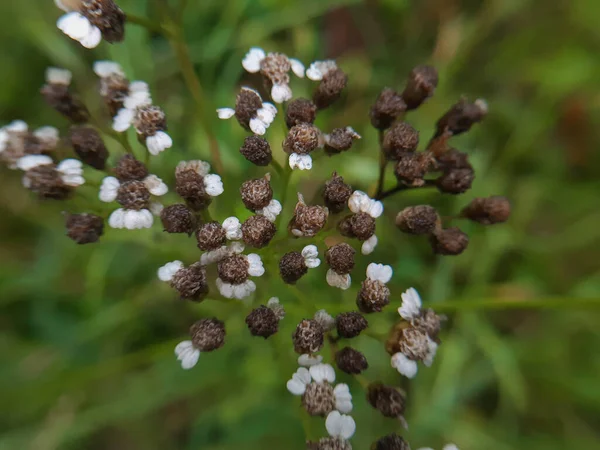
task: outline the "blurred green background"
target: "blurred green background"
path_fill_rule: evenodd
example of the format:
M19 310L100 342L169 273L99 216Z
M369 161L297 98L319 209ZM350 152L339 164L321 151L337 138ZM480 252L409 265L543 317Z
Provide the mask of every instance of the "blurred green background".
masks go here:
M54 125L66 132L69 124L43 104L38 92L48 64L72 69L75 86L95 112L100 110L92 61L111 57L122 64L130 78L149 81L155 101L166 110L175 147L151 160L151 171L172 182L174 165L181 159L210 158L206 128L217 137L223 157L226 193L211 207L214 217L247 216L236 195L242 180L265 172L249 166L237 151L245 134L233 121L217 121L212 108L233 105L239 84L261 85L242 71L240 60L251 45L284 52L305 62L333 56L350 77L346 96L317 119L322 130L351 125L364 137L353 150L335 158L319 158L313 172L292 177L309 200L334 168L357 188L372 189L377 177L377 133L369 126L368 109L383 85L401 89L411 67L428 62L439 68L440 85L433 99L407 118L427 142L436 119L462 95L487 98L491 111L486 121L452 143L470 154L477 176L472 191L452 199L423 189L386 200L386 217L378 221L379 249L358 263L352 289L343 293L324 286L325 267L312 271L292 290L273 277L259 281L255 306L276 294L289 311L278 335L269 341L250 339L243 320L251 305L209 299L201 304L182 303L155 275L157 267L176 258L190 264L199 257L193 237L161 234L160 227L138 232L110 230L99 245L78 246L64 236L62 211L111 211L98 203L96 184L103 175L89 171L90 182L71 203L40 202L21 186L19 174L1 168L0 219L0 449L302 449L305 436L314 439L326 435L323 419L304 420L299 400L288 394L284 384L296 367L289 336L300 317L310 314L301 305L306 301L335 313L353 308L356 292L368 261L384 262L394 266L393 301L387 312L369 319L374 330L383 333L393 323L402 290L415 285L425 302L450 316L434 366L421 369L410 387L407 437L413 448L455 442L463 450L546 450L600 448L600 334L598 309L600 293L599 129L600 111L600 3L596 0L302 0L189 0L183 17L190 54L205 91L206 127L202 127L168 40L129 24L125 43L86 51L54 28L60 13L51 0L3 0L0 4L0 124L19 118L35 126ZM459 224L472 237L469 249L460 257L434 258L425 240L401 234L392 227L396 212L411 204L431 203L448 216L476 197L502 193L512 200L514 212L509 223L490 228ZM193 371L181 371L172 350L197 318L215 315L225 320L228 334L225 348L202 357ZM368 406L358 382L338 375L352 387L358 428L352 446L364 450L379 436L400 429L398 423L382 417ZM400 382L380 342L363 335L351 343L367 354L371 367L364 376L370 381ZM159 21L153 1L119 0L124 11ZM284 135L277 123L267 133L275 150ZM310 82L294 79L294 94L311 95ZM106 137L115 158L121 150L116 142ZM273 256L263 252L269 270L273 270Z

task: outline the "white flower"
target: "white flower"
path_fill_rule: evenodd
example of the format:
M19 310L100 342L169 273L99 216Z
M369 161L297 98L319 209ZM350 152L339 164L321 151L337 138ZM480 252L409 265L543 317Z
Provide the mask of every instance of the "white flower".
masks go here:
M141 81L132 81L129 85L128 91L128 95L124 98L124 109L136 110L135 109L143 106L147 106L152 104L152 100L148 83Z
M291 68L294 74L300 78L303 78L305 75L305 67L303 63L297 59L293 58L289 58L289 60L291 64Z
M44 126L46 127L41 127L35 130L33 135L42 141L48 146L53 148L56 147L59 141L59 131L54 127L48 126Z
M255 90L248 87L241 87L242 91L252 92L258 98L261 103L261 107L256 110L255 114L245 126L248 126L252 132L258 135L264 135L274 120L277 113L277 108L271 103L263 101L259 93ZM218 108L216 111L219 119L226 120L235 116L235 109L226 107L224 108Z
M153 223L153 215L148 209L134 210L128 210L120 208L110 214L108 221L110 227L117 229L123 228L130 229L137 229L150 228Z
M326 422L326 428L330 436L343 439L350 439L354 434L356 430L356 425L354 419L350 416L346 415L334 410L327 415Z
M61 178L64 184L75 187L84 184L85 180L82 175L83 175L83 166L80 160L73 159L66 159L59 163L57 167L57 171L61 174Z
M238 254L243 252L245 248L243 242L234 241L227 246L223 246L215 250L204 253L201 256L200 261L202 265L208 265L213 263L218 262L225 258L234 254Z
M57 27L65 34L74 40L79 41L85 48L95 48L100 43L102 36L100 29L95 26L84 16L80 13L75 11L71 11L59 18L57 22Z
M315 365L320 364L324 358L320 355L303 354L299 356L297 361L299 366L309 367Z
M71 82L72 78L72 74L69 70L65 69L58 68L52 67L46 68L45 77L47 84L56 84L69 86Z
M383 206L382 202L374 200L368 197L366 193L357 190L353 192L348 201L348 206L350 210L354 213L365 213L376 219L383 213Z
M209 163L201 160L193 160L189 161L180 161L176 168L177 171L184 170L193 170L199 175L203 177L209 174L211 167Z
M27 155L20 158L16 163L17 168L25 172L39 166L53 164L52 158L48 156L44 155Z
M378 243L378 239L376 235L372 235L370 238L363 242L362 246L361 247L361 252L363 255L367 255L371 254L374 250Z
M224 192L224 188L222 180L220 176L215 174L209 174L204 176L204 184L205 190L208 195L212 197L216 197L220 195Z
M314 320L318 322L321 326L325 332L331 331L335 326L335 320L326 310L322 309L316 312L314 316Z
M319 266L321 262L318 256L318 248L314 245L308 245L303 248L301 253L304 258L305 263L306 267L311 268L315 268Z
M314 81L318 81L323 79L324 75L330 71L337 69L336 61L332 60L327 60L323 61L316 61L312 63L306 71L306 77Z
M118 179L111 176L109 176L104 178L100 187L99 195L99 199L104 202L112 202L116 200L120 183Z
M401 317L406 320L409 321L419 316L421 312L421 308L422 304L421 299L418 293L415 288L410 287L408 290L401 294L402 302L401 306L398 308L398 312Z
M309 368L302 367L298 368L286 385L288 391L294 395L299 396L304 394L309 384L314 383L327 383L331 384L335 382L335 371L331 365L319 363L310 365L305 363L311 363L308 357L302 359L302 363L309 366ZM353 406L351 401L352 397L346 384L337 384L333 390L336 409L341 412L347 413L351 411Z
M402 353L398 352L393 355L391 359L391 366L397 370L400 374L412 379L416 374L418 369L417 362L408 358Z
M226 238L229 240L238 240L242 239L241 223L239 219L235 217L230 217L225 219L222 226L226 233Z
M290 168L295 169L304 170L308 170L312 169L312 157L308 154L303 154L291 153L288 160Z
M182 368L186 370L190 369L195 366L198 360L200 355L200 351L193 346L193 341L187 340L179 343L175 348L175 354L177 358L181 363Z
M118 63L111 61L105 60L100 61L96 61L93 66L93 70L95 74L102 78L106 78L112 75L118 75L124 77L125 74L122 68Z
M379 281L385 284L391 280L393 273L391 266L387 265L380 264L374 263L370 263L367 268L366 274L368 278L375 281Z
M266 57L266 53L260 48L256 47L252 47L242 60L242 65L245 70L251 73L256 73L260 71L260 65L262 60Z
M345 274L341 275L331 269L329 269L326 274L326 280L329 285L344 290L348 289L351 285L351 277L349 274Z
M159 268L157 273L160 280L167 282L171 281L173 277L178 271L184 267L183 263L177 260L176 261L170 262Z
M254 282L250 280L246 280L246 281L240 284L235 285L223 282L220 278L217 278L216 283L218 289L220 293L223 297L228 298L242 299L248 296L256 290L256 286Z
M249 264L248 273L251 276L259 277L263 275L265 271L261 258L258 254L248 254L247 259Z
M291 99L293 95L291 88L286 84L274 84L271 89L271 96L273 100L277 103L282 103Z
M0 128L0 153L5 151L11 138L11 135L14 134L24 133L28 131L28 125L24 121L16 120L5 126ZM14 166L10 168L15 168Z
M150 174L142 181L151 194L156 196L160 196L165 195L168 191L168 187L160 178L155 175Z
M219 108L216 110L219 119L225 120L229 119L235 115L235 111L233 108L229 108L225 107L226 108Z
M172 139L166 132L162 131L157 131L155 134L146 138L146 145L150 154L156 156L161 152L167 149L172 147L173 143Z
M281 203L277 199L272 199L267 206L261 209L256 210L256 215L262 215L270 221L275 222L278 215L281 213L282 209Z
M123 132L127 130L132 125L135 115L135 111L131 109L121 108L114 117L112 126L113 130L119 132Z

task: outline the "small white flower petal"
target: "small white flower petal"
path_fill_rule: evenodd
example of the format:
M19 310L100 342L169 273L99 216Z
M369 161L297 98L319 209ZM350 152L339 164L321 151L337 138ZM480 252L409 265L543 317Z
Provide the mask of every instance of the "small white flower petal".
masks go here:
M155 196L160 196L165 195L168 191L168 187L158 176L151 174L146 177L143 181L144 184L151 194Z
M204 184L206 192L209 196L214 197L221 195L224 191L224 187L220 176L215 174L209 174L204 176Z
M318 322L321 326L325 332L331 331L335 326L335 320L326 310L322 309L316 312L314 316L314 320Z
M313 62L306 71L306 77L314 81L318 81L322 80L323 76L323 73L315 65Z
M330 436L345 439L350 439L354 434L356 429L356 425L354 420L351 416L339 414L341 413L335 410L328 414L326 421L326 428Z
M407 377L412 379L417 373L418 367L417 362L409 359L402 353L398 352L391 357L391 366L397 370L401 374Z
M227 283L223 282L220 278L217 278L216 283L218 289L221 295L226 298L233 298L234 293L234 289L232 284Z
M238 218L234 217L230 217L225 219L222 226L226 233L226 238L229 240L238 240L242 239L241 223Z
M289 60L291 64L291 68L294 74L300 78L304 78L305 74L305 67L303 63L297 59L293 58L289 58Z
M393 273L392 266L375 263L370 263L367 268L366 274L368 278L374 280L379 281L385 284L391 280Z
M252 47L242 60L242 65L245 70L251 73L255 73L259 71L261 62L266 56L265 52L260 48L256 47Z
M233 298L239 299L243 299L247 297L256 290L256 286L254 282L250 280L246 280L246 281L242 283L237 285L233 285Z
M277 107L271 103L269 102L263 102L262 104L262 108L270 112L274 119L277 113Z
M281 203L277 199L272 199L269 204L265 207L256 211L256 214L262 215L270 221L275 223L277 216L281 213L282 209Z
M292 378L287 382L286 386L289 392L293 394L298 396L304 394L306 387L311 381L311 377L308 370L304 367L300 367L292 376Z
M260 118L256 117L250 120L249 125L251 131L257 135L263 135L266 133L267 125Z
M398 312L401 317L406 320L410 320L416 318L420 313L422 302L418 292L412 287L401 294L402 302L401 306L398 308Z
M298 361L298 365L308 367L322 363L323 357L320 355L301 354L298 358L297 363Z
M276 297L272 297L268 300L267 305L269 307L273 307L281 304L278 298Z
M305 265L309 268L315 268L319 266L321 262L318 256L318 248L314 245L309 245L304 247L301 253L305 260Z
M329 285L344 290L348 289L351 285L351 278L349 274L340 275L332 269L328 269L326 276L326 280Z
M177 344L174 351L176 356L178 356L183 352L193 348L193 342L190 340L186 340Z
M62 0L54 0L56 6L62 10L66 12L69 12L70 10L67 5L63 4Z
M111 228L120 229L124 228L125 227L124 222L125 215L125 211L123 208L119 208L111 213L110 217L109 215L108 223Z
M100 187L99 195L99 199L104 202L110 202L115 201L117 196L120 183L118 179L114 177L110 176L104 178Z
M291 89L288 85L278 84L274 84L271 90L271 97L275 103L282 103L291 99L293 95Z
M93 66L93 70L96 75L102 78L106 78L112 75L126 76L121 66L117 63L113 61L105 60L96 61Z
M198 160L192 160L190 161L180 161L176 168L177 171L182 170L193 170L199 175L203 177L209 174L211 167L209 163L204 161Z
M138 211L132 210L125 210L124 219L124 227L131 230L136 229L150 228L153 224L154 218L152 214L148 209L142 209Z
M52 67L46 68L45 77L47 83L52 84L70 85L72 78L72 74L69 70L60 68Z
M361 212L365 212L364 209L371 205L371 201L367 194L361 191L356 190L358 191L354 191L348 200L348 206L351 211L356 214Z
M84 184L85 181L82 175L83 173L83 166L80 160L73 159L66 159L57 165L57 171L61 174L61 178L64 183L70 186L78 186Z
M132 124L135 115L135 111L130 109L125 108L121 108L117 113L113 119L112 127L115 131L119 132L123 132L127 130Z
M370 205L367 211L366 211L371 217L376 219L376 218L380 217L384 210L384 208L382 202L380 201L371 200Z
M342 413L347 414L351 412L353 408L352 400L352 396L350 392L347 384L342 383L335 386L334 390L335 404L336 409Z
M167 149L172 147L173 143L172 139L166 132L162 131L158 131L152 136L148 136L146 139L146 145L148 150L152 155L156 156L161 152Z
M361 253L364 255L368 255L372 253L376 247L378 243L378 239L376 235L373 235L362 244L361 249Z
M65 34L71 38L78 41L84 38L89 34L91 29L93 26L88 19L78 12L74 11L66 14L60 17L57 22L57 27Z
M102 39L102 35L100 29L92 25L88 34L79 40L82 46L89 49L92 49L98 46Z
M223 119L224 120L229 119L235 115L235 110L231 108L220 108L216 110L219 119Z
M49 126L44 126L46 127L41 127L35 130L33 134L39 139L48 145L54 148L58 144L59 138L59 131L55 127Z
M275 112L274 114L271 108L267 108L263 106L263 107L257 110L256 115L258 119L264 123L267 128L273 121L275 117Z
M428 367L432 365L437 351L438 345L436 342L429 338L428 339L428 352L427 354L423 360L424 365Z
M304 170L308 170L312 169L312 160L311 156L306 154L302 155L295 153L290 154L288 162L291 169L295 169Z
M44 155L27 155L18 159L16 164L17 168L24 171L27 171L39 166L44 165L52 164L53 162L51 157Z
M194 347L192 341L181 341L175 348L175 353L178 359L181 363L182 368L186 370L190 369L195 366L198 360L200 355L200 351Z
M177 260L168 263L158 269L157 273L158 277L161 281L167 282L171 281L171 280L175 273L184 267L183 263Z
M335 372L332 366L328 364L318 364L310 367L309 370L311 376L314 381L318 383L321 383L325 381L332 383L335 381Z
M11 132L25 132L29 129L27 123L21 120L14 120L9 124L4 127L5 130Z
M227 249L230 255L231 254L240 254L244 251L245 247L245 243L238 241L233 241L228 245Z
M246 256L249 264L248 273L250 276L259 277L263 275L265 271L261 258L258 254L250 254Z
M225 245L215 250L207 252L202 254L200 258L200 263L205 266L219 261L223 259L229 255L229 250Z

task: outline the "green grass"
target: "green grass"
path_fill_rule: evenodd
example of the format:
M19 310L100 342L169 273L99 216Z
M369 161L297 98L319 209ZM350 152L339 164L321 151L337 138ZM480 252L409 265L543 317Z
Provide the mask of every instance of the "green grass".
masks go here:
M184 17L186 42L204 91L202 121L167 40L129 24L125 43L86 51L59 33L54 24L60 13L50 1L12 0L0 2L0 124L22 117L33 126L54 125L66 132L67 123L44 105L38 93L48 64L72 69L76 86L96 112L99 107L91 62L108 57L121 63L130 77L149 81L157 103L165 108L176 147L151 160L151 169L172 182L172 169L180 159L210 158L207 135L216 135L225 168L226 193L211 214L221 220L230 215L247 215L236 196L243 179L264 173L250 166L236 153L245 134L237 125L213 117L213 107L233 105L237 86L258 81L242 73L240 61L247 48L255 45L288 53L306 62L332 55L350 76L348 94L317 122L324 130L351 125L364 137L352 151L336 158L318 158L311 176L295 174L292 180L309 200L334 168L356 186L372 190L377 181L377 133L369 126L368 109L382 86L401 87L409 70L418 63L434 63L441 75L436 96L408 118L427 142L436 119L462 95L488 100L491 112L486 121L452 143L470 154L478 174L471 192L454 199L423 190L405 193L386 201L386 222L377 227L382 243L371 259L391 264L396 272L391 287L396 304L402 290L415 285L425 300L449 316L435 364L429 369L422 368L410 387L407 437L413 448L456 442L462 450L548 450L594 448L600 445L599 322L600 283L599 140L600 101L597 21L600 5L596 0L381 1L377 2L293 0L189 1ZM333 312L351 309L367 260L358 263L352 289L343 293L324 288L325 267L313 271L293 290L277 280L259 285L256 304L278 294L288 313L279 334L268 341L249 339L243 320L250 307L210 299L199 305L179 302L171 290L156 279L156 268L175 258L190 263L199 256L192 239L150 231L132 232L111 230L100 245L78 246L64 237L62 212L98 207L96 200L65 204L38 201L21 187L19 174L2 168L0 198L0 399L0 449L259 449L302 449L304 440L326 435L322 419L304 420L298 400L285 390L285 382L296 368L289 337L307 299ZM456 258L433 258L425 240L401 234L392 226L394 213L411 204L430 203L449 216L475 197L500 193L511 198L514 211L509 223L491 228L464 225L472 240L467 252ZM228 343L221 351L202 356L195 370L183 372L171 352L195 319L215 314L226 321ZM361 450L382 434L400 430L398 423L381 417L367 405L358 381L340 376L353 389L357 430L352 446ZM366 379L399 383L380 342L363 335L353 343L370 357ZM122 9L158 23L161 15L150 6L155 1L121 0ZM394 306L387 313L369 319L376 332L384 333L395 318ZM294 93L311 94L308 80L293 80ZM282 127L277 123L268 131L271 143L283 141ZM106 139L115 159L121 149L117 142ZM85 187L81 192L95 200L96 188ZM277 262L266 256L269 270Z

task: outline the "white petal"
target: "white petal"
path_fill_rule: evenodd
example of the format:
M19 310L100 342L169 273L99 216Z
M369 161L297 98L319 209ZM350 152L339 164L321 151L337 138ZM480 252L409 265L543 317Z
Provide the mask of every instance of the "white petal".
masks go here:
M271 103L269 102L263 102L262 104L262 108L270 112L274 119L277 113L277 107Z
M254 282L250 280L246 280L246 281L238 285L233 285L233 298L239 299L243 299L247 297L256 290L256 286Z
M437 343L429 338L428 339L428 352L423 362L425 366L429 367L432 365L437 351L438 345Z
M304 247L301 253L305 260L305 265L309 268L315 268L319 266L321 262L318 256L318 248L314 245L309 245Z
M398 312L401 317L406 320L411 320L418 316L420 312L422 304L421 299L418 293L415 289L411 287L408 290L401 294L402 302L401 307L398 308Z
M366 212L368 211L371 205L371 200L366 193L358 190L353 192L348 201L348 207L353 213Z
M314 381L321 384L324 380L332 384L335 380L335 372L332 366L328 364L318 364L310 367L309 370L311 376Z
M123 132L127 130L131 125L133 121L135 113L134 110L129 109L125 108L121 108L117 113L113 120L112 128L118 132Z
M265 58L266 54L262 49L257 47L252 47L249 51L245 56L242 61L242 65L245 70L251 73L257 73L260 69L260 65L261 61Z
M187 340L181 342L177 344L174 351L176 356L178 356L183 352L193 348L193 343L191 340Z
M273 307L281 304L278 298L276 297L272 297L268 300L267 305L269 307Z
M362 244L361 249L361 253L364 255L368 255L372 253L376 247L378 243L378 239L376 235L373 235Z
M266 133L267 125L260 118L256 117L250 120L249 124L251 131L257 135L263 135Z
M132 230L133 229L138 229L149 228L152 226L154 218L151 212L147 209L143 209L138 211L134 210L125 210L124 220L124 224L125 228Z
M104 178L100 187L99 195L99 199L104 202L111 202L115 200L117 196L120 183L118 179L114 177L110 176Z
M270 221L275 223L277 216L282 212L282 206L278 200L272 199L269 204L265 207L256 211L257 215L262 215Z
M327 415L326 421L326 428L331 437L339 437L345 439L350 439L354 434L356 429L356 425L354 419L350 416L340 414L336 409Z
M417 362L409 359L402 353L398 352L392 356L391 361L391 366L397 370L401 374L409 378L413 378L416 374L418 369Z
M227 247L229 254L239 254L243 252L245 248L245 244L243 242L237 241L233 241Z
M70 186L78 186L84 184L85 181L82 175L83 173L83 166L81 161L74 159L67 159L59 163L57 167L57 171L61 173L61 178L64 183Z
M149 209L154 216L160 216L165 206L161 203L156 201L151 201L149 207Z
M82 46L89 49L92 49L98 46L102 39L102 35L100 29L92 25L88 34L79 40Z
M265 271L261 258L258 254L248 254L247 259L249 264L248 273L250 276L259 277L263 275Z
M195 366L198 360L200 355L200 351L193 346L192 341L182 341L176 346L175 351L177 358L181 363L182 368L186 370L190 369Z
M220 176L215 174L209 174L204 177L204 184L206 193L212 197L220 196L224 191L223 183Z
M370 205L367 212L372 218L376 218L380 217L383 212L384 208L382 202L379 201L371 200Z
M203 177L209 174L211 167L209 163L204 161L198 160L193 160L189 161L180 161L177 166L175 170L193 170L199 175Z
M267 128L273 121L275 117L275 114L273 113L271 108L267 108L263 107L259 109L258 109L256 113L258 119L264 123Z
M349 274L340 275L332 269L328 269L326 276L326 280L329 285L333 287L339 288L345 290L349 288L351 284L351 278Z
M158 176L150 174L142 181L146 187L152 195L159 196L165 195L168 191L168 187Z
M319 364L322 362L323 358L321 355L315 355L303 354L298 357L297 363L298 361L298 365L308 367Z
M300 395L304 394L307 384L311 383L311 378L309 373L307 369L301 366L292 376L292 378L287 382L286 386L289 392L295 395Z
M151 155L157 155L161 152L167 149L172 147L173 143L172 139L166 132L162 131L157 131L155 135L146 137L146 145Z
M331 331L335 326L335 320L326 310L322 309L316 312L314 316L314 320L318 322L321 326L325 332Z
M304 170L308 170L312 169L312 158L308 155L302 155L293 153L289 155L289 160L288 160L290 168L295 169Z
M457 446L454 444L448 444L443 447L443 450L459 450Z
M149 91L142 88L132 91L130 87L130 91L128 95L124 100L124 108L134 110L139 107L150 105L152 103L152 99ZM147 90L147 83L140 82L136 82L145 85Z
M303 78L305 74L305 67L303 63L297 59L293 58L289 58L289 59L293 73L300 78Z
M331 70L335 70L338 66L334 60L325 60L323 61L316 61L311 64L306 72L307 77L312 80L317 81L322 80L325 74Z
M234 116L235 112L235 110L231 108L220 108L216 110L219 119L229 119Z
M69 70L53 67L46 68L45 77L47 83L52 84L70 85L72 78L72 74Z
M291 99L293 95L291 88L287 85L278 84L274 84L271 90L271 96L274 102L278 103L282 103Z
M157 273L158 277L161 281L167 282L171 281L172 277L174 276L176 272L183 268L184 266L182 262L177 260L170 262L159 268Z
M27 171L39 166L44 165L52 164L52 158L48 156L44 155L29 155L19 158L16 164L18 169L25 171Z
M227 246L223 246L215 250L204 253L201 255L200 262L203 265L208 265L219 261L225 258L229 253Z
M124 222L125 214L125 210L122 208L120 208L116 210L109 216L108 223L111 228L120 229L125 227Z
M55 1L55 5L62 10L66 12L69 12L70 10L68 6L64 4L63 4L62 0L53 0Z
M35 130L33 134L39 139L46 143L48 146L54 147L58 144L59 138L59 131L54 127L48 126L44 126L46 127L41 127Z
M93 71L94 69L95 74L102 78L105 78L114 75L125 76L124 71L118 63L111 61L106 60L104 61L96 61L93 66Z
M62 175L61 178L64 184L69 186L76 187L85 184L85 180L83 176L77 175Z
M342 413L346 414L351 412L353 407L352 402L352 396L350 392L347 384L342 383L337 385L336 385L333 392L335 397L336 409Z
M217 278L216 283L218 289L221 295L226 298L233 298L234 291L233 289L233 285L224 282L219 278Z
M367 268L366 274L368 278L374 280L379 281L385 284L389 282L393 274L392 266L374 263L370 263Z
M78 12L69 12L58 19L57 26L62 32L71 38L78 41L84 38L89 34L91 29L93 26L88 19Z
M234 217L230 217L225 219L222 226L226 232L226 238L229 240L238 240L242 239L241 223L238 218Z
M322 80L323 76L323 73L317 68L313 62L306 71L306 75L310 80L317 81Z

